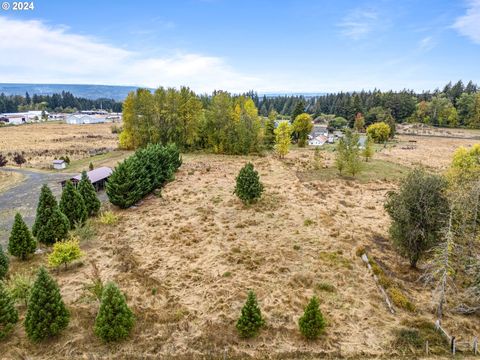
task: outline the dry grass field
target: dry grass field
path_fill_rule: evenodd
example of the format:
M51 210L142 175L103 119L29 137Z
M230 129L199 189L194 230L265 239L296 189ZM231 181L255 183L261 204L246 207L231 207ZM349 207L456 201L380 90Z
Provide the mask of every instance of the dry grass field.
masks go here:
M386 193L396 187L395 174L402 175L409 166L421 162L440 170L448 163L452 150L463 142L416 137L416 148L403 151L400 147L410 139L401 135L399 145L377 154L376 168L360 181L336 176L302 176L312 170L313 150L294 150L283 162L271 156L253 158L209 155L186 155L175 180L164 188L161 196L150 196L137 206L124 211L114 210L120 219L116 225L104 225L95 220L96 237L81 244L87 256L82 263L54 274L72 316L69 327L59 338L40 344L28 343L22 326L18 325L10 338L0 344L0 351L4 359L156 359L311 358L391 358L395 356L411 358L423 352L398 342L397 331L403 327L417 328L428 336L433 354L444 356L447 349L436 334L430 332L434 317L431 289L417 280L421 272L412 272L406 261L396 255L388 238L389 219L382 207ZM130 339L119 344L104 345L94 335L92 329L99 303L85 296L92 270L91 261L97 266L102 280L115 280L124 292L136 316L136 326ZM397 307L395 315L389 312L372 277L358 256L358 249L365 249L385 275L416 306L413 312ZM235 331L235 324L249 288L255 290L267 325L255 340L240 340ZM247 161L253 161L267 190L259 203L246 207L232 194L237 173ZM297 323L308 300L314 294L318 295L328 326L324 335L316 342L305 341L299 334ZM479 317L464 317L447 312L443 325L461 341L469 340L480 331ZM45 257L37 254L34 260L25 264L12 259L12 271L32 272L38 264L45 263ZM377 173L382 169L389 169L389 178ZM331 152L326 159L327 166L331 165L333 157ZM455 302L454 297L447 307L451 308Z
M111 128L112 124L72 125L53 122L55 123L40 123L18 126L0 127L0 153L7 156L9 161L8 166L15 166L11 156L16 152L23 153L27 161L23 166L41 169L47 169L51 167L52 160L63 156L67 156L72 160L84 158L92 154L103 153L116 149L118 144L118 138L117 134L111 134Z

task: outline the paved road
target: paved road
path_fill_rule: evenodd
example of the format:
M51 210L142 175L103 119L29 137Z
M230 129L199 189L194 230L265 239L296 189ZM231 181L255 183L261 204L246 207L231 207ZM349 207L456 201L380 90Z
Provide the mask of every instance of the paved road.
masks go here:
M52 191L58 198L61 192L61 186L59 182L72 176L71 174L63 173L52 173L20 169L4 168L0 171L21 172L25 177L23 181L15 186L0 194L0 243L4 245L7 243L11 227L13 223L15 213L19 212L30 227L33 224L40 190L43 184L48 184Z

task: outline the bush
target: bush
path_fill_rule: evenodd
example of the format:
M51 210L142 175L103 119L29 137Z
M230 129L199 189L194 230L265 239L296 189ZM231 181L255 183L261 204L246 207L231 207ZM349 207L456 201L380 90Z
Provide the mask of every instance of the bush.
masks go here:
M33 284L33 280L30 276L19 273L16 273L10 277L7 287L9 292L12 297L17 303L21 303L27 307L31 289Z
M20 166L26 162L26 160L23 154L21 153L16 153L13 155L13 159L16 164Z
M152 191L162 186L168 181L172 180L175 172L181 165L182 162L178 148L174 145L163 146L156 144L150 144L146 148L135 151L135 154L120 163L115 169L107 182L106 191L111 203L122 208L127 208L135 204Z
M58 242L54 244L52 253L48 257L48 264L53 267L57 268L63 264L67 269L67 265L72 262L79 259L84 255L79 246L79 242L77 238L73 238L66 241Z
M78 238L80 242L88 241L92 239L96 236L96 231L90 219L86 219L88 220L83 224L79 224L77 223L74 228L70 233L72 237Z
M5 278L6 275L8 271L9 265L9 260L8 256L4 253L3 248L0 244L0 280Z
M390 231L393 242L399 252L409 260L412 267L416 267L417 262L424 254L436 244L441 237L441 230L444 226L448 217L449 205L445 192L447 187L447 181L441 176L427 173L421 169L415 169L402 181L398 191L388 193L385 208L392 220Z
M2 282L0 282L0 340L4 339L4 338L10 334L13 329L14 325L18 322L18 313L15 307L12 299L10 295L5 288Z
M314 295L306 307L303 315L299 320L299 328L301 332L307 339L312 340L317 338L324 330L326 326L326 322L319 308L319 303L318 298Z
M45 268L41 267L38 272L36 280L31 290L25 321L25 330L29 339L35 342L58 335L62 330L68 326L69 320L69 313L64 304L57 283L50 276Z
M27 226L18 212L15 216L15 218L11 233L9 238L8 249L10 254L14 256L18 257L22 260L26 260L29 254L33 254L36 249L36 242L32 236Z
M87 212L85 204L83 198L74 186L71 181L68 180L65 185L64 190L63 188L60 204L60 210L65 214L68 219L70 225L70 229L73 229L76 223L83 224L87 217Z
M41 189L40 195L37 207L36 214L36 218L34 224L32 228L32 233L35 237L42 226L46 225L51 216L53 211L57 206L57 202L53 194L48 186L44 184Z
M237 322L236 327L238 332L241 337L245 338L249 338L253 337L257 335L260 329L265 323L262 317L260 308L259 308L255 294L253 291L249 291L248 294L247 300L241 311L241 315Z
M340 139L339 140L336 147L336 155L335 162L338 170L341 174L344 169L351 175L354 176L360 172L362 167L360 159L359 134L354 133L350 130L348 128L345 132L345 136Z
M259 179L258 172L254 168L253 163L247 163L240 171L236 179L236 187L234 193L241 199L244 204L248 204L253 202L260 198L263 191L263 186Z
M0 155L0 167L4 167L8 162L7 158L1 154Z
M389 126L384 122L377 122L367 127L367 134L372 138L374 142L379 143L383 143L387 141L390 135L391 130Z
M87 175L86 171L83 171L82 174L81 179L79 183L77 188L84 201L87 213L88 216L92 216L97 214L100 208L101 203L97 196L96 191L90 180Z
M388 289L388 294L390 297L394 305L398 307L411 312L415 312L416 308L414 304L403 294L401 290L395 287L392 287Z
M115 284L110 282L105 285L102 294L100 308L95 321L94 330L95 334L105 342L116 341L126 338L129 334L134 324L134 316L127 304L124 296Z
M40 227L37 233L37 240L42 243L47 245L51 245L57 242L57 241L61 241L67 238L70 225L69 221L65 214L62 213L56 204L52 211L49 219L45 225Z
M102 212L100 216L100 222L105 225L113 225L117 223L118 221L118 216L114 213L111 211L104 211L106 212Z

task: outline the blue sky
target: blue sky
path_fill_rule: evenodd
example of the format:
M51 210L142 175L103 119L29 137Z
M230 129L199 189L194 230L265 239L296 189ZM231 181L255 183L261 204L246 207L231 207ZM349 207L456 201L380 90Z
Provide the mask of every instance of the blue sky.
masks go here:
M320 92L379 88L383 90L409 88L420 90L442 86L450 80L473 80L480 83L480 0L329 1L311 0L244 1L221 0L151 1L35 0L33 11L0 11L0 82L83 83L152 86L174 86L187 85L200 92L222 89L238 92L254 89L260 92Z

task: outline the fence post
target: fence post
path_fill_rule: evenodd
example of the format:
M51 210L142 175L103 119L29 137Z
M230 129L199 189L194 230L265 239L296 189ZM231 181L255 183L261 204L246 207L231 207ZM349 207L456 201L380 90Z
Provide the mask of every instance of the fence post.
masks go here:
M455 336L452 336L451 343L451 351L454 356L456 352L456 341Z
M476 337L474 337L473 342L473 352L476 356L477 355L478 349L478 338Z
M427 357L429 354L429 344L428 340L426 340L425 345L425 350Z

